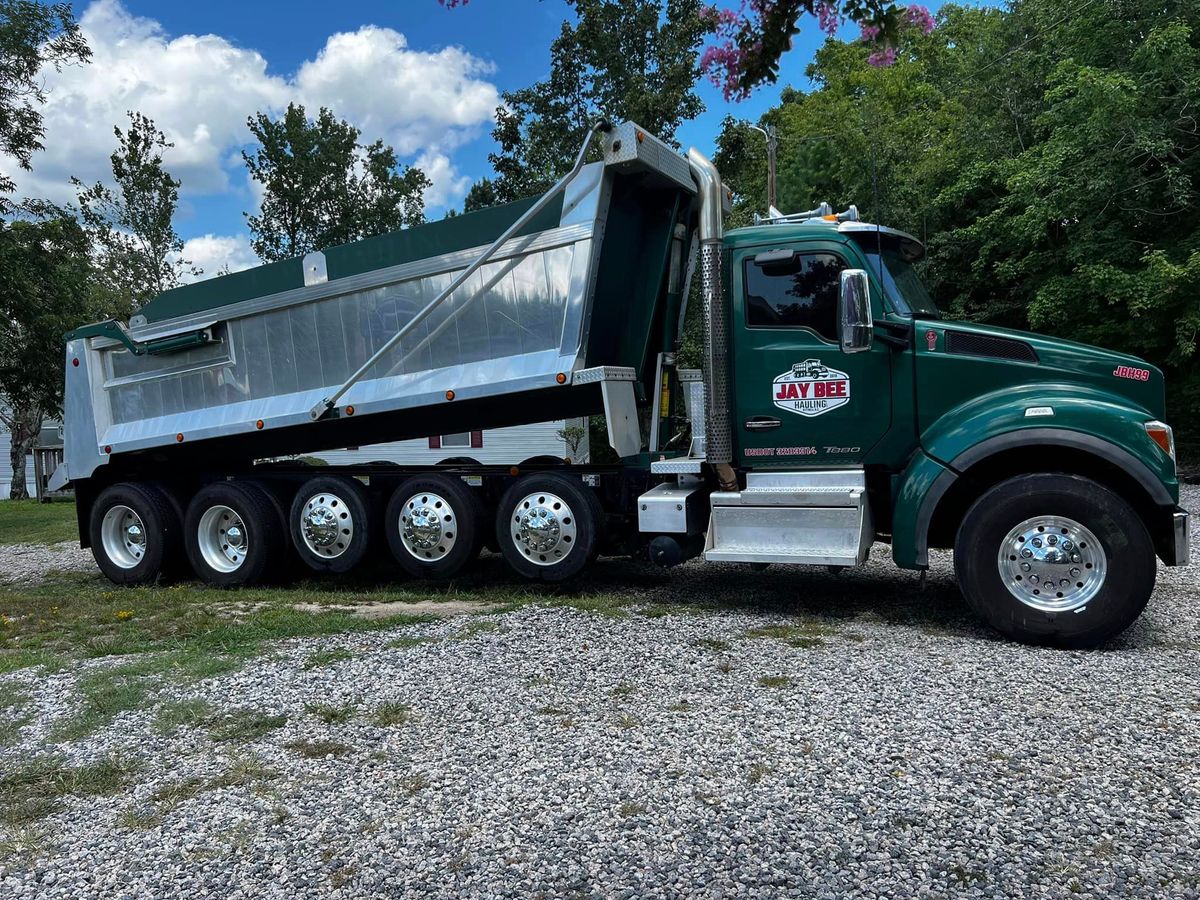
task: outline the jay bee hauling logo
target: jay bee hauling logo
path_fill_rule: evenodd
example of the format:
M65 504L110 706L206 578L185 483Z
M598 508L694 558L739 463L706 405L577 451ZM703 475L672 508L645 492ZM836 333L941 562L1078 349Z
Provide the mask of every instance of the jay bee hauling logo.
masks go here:
M775 378L772 386L774 406L787 411L808 417L820 415L848 404L850 399L850 380L847 373L827 367L818 359L809 359L795 365Z

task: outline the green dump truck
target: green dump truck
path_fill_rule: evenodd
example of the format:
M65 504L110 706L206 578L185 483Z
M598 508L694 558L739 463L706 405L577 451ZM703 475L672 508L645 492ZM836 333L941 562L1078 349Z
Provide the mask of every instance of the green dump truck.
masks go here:
M1163 374L1137 358L1061 340L941 318L914 268L925 249L909 234L828 209L767 217L754 226L723 232L729 197L714 166L694 149L684 157L636 125L597 123L571 170L548 194L175 289L150 302L129 323L103 322L71 332L66 343L65 457L51 484L76 489L81 540L113 582L138 585L188 570L213 585L240 586L272 577L297 557L315 572L344 573L374 552L390 552L399 569L419 578L446 579L468 567L486 544L526 578L554 583L575 576L601 554L638 554L667 567L697 557L720 563L856 566L882 540L903 569L927 568L930 548L952 548L962 592L984 619L1013 639L1080 647L1104 642L1133 623L1151 597L1158 559L1171 566L1188 562L1188 516L1179 507L1172 432L1165 420ZM617 461L607 465L548 460L519 468L477 465L312 467L289 459L318 450L587 415L604 415ZM677 365L692 276L698 272L704 327L703 366L689 371ZM597 141L603 158L585 162Z

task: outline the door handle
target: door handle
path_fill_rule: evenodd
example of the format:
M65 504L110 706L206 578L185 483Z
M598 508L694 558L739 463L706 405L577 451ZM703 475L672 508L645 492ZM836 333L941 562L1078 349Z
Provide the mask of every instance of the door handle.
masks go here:
M745 429L749 431L764 431L780 427L782 423L780 419L768 416L755 416L745 420L744 425Z

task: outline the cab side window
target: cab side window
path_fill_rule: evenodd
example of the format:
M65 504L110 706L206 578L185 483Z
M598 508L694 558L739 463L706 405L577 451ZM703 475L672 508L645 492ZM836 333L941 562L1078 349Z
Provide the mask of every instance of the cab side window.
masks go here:
M837 342L837 308L840 274L847 266L840 257L830 253L796 253L790 259L758 263L751 257L744 262L745 312L747 326L753 328L805 328L813 330L824 339L833 342Z

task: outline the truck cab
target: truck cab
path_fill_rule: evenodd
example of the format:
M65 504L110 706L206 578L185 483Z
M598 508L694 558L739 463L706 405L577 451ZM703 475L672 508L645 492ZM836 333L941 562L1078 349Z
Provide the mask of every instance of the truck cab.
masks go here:
M896 565L916 570L928 567L930 547L953 547L964 594L993 625L1014 637L1083 646L1121 630L1139 614L1153 589L1156 553L1168 566L1187 562L1187 513L1179 509L1173 438L1165 419L1162 372L1134 357L1058 339L943 318L917 274L925 250L916 237L859 220L855 208L836 215L825 205L807 213L769 218L723 235L732 405L728 426L738 486L711 494L712 516L704 552L709 561L801 562L843 566L862 563L876 537L889 540Z

